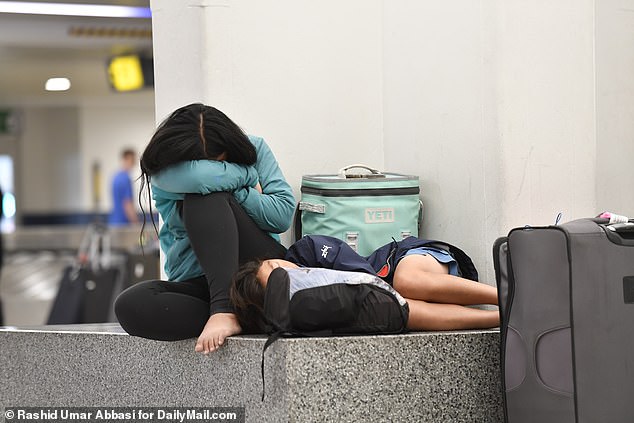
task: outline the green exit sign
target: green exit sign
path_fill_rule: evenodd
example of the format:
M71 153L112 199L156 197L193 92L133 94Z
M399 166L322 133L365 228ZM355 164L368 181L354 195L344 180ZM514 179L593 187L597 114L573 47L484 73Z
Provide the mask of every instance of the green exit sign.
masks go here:
M15 134L17 131L17 117L16 113L12 110L8 109L0 109L0 135L11 134Z

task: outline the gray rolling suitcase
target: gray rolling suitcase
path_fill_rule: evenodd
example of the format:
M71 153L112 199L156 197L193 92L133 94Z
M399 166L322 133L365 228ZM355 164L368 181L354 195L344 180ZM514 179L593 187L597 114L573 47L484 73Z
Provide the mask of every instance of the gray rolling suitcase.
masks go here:
M634 222L609 225L607 219L580 219L557 226L516 228L508 236L497 240L493 248L501 316L501 359L506 421L510 423L535 422L546 423L587 422L634 422Z

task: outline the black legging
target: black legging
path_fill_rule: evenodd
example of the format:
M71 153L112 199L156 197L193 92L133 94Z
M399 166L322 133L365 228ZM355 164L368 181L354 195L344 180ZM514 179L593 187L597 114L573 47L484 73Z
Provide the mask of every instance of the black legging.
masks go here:
M154 280L139 283L120 293L115 303L115 313L121 325L129 334L151 339L173 341L199 336L211 313L234 312L229 299L229 289L232 277L240 264L253 259L282 258L286 251L284 247L259 228L229 193L215 193L208 195L187 194L183 202L182 215L192 248L205 275L197 278L178 282Z

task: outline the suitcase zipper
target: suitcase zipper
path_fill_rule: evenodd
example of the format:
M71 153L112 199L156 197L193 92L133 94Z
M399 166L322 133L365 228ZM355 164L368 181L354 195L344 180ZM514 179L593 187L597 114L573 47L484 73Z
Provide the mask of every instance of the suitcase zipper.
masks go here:
M417 195L421 192L419 187L389 188L378 188L356 189L325 189L303 186L301 188L301 192L306 194L319 195L326 197L364 196L377 196L400 195Z

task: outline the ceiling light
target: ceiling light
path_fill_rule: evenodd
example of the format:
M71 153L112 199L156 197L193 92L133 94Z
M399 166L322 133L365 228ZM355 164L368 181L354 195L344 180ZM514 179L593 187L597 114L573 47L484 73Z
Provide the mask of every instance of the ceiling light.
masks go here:
M55 3L41 2L8 1L0 1L0 13L30 14L47 15L77 16L96 17L127 18L151 18L151 11L149 7L140 7L107 5L85 4Z
M66 91L70 89L71 86L70 79L61 77L63 78L50 78L46 81L45 86L46 91Z

